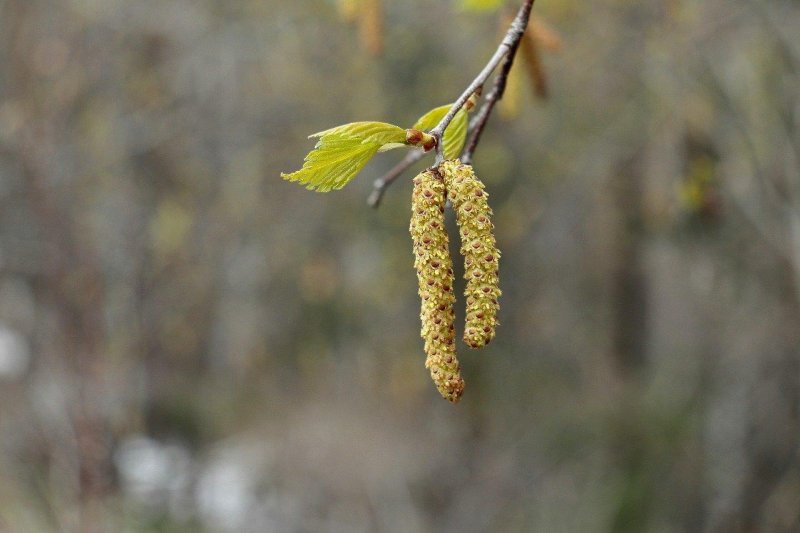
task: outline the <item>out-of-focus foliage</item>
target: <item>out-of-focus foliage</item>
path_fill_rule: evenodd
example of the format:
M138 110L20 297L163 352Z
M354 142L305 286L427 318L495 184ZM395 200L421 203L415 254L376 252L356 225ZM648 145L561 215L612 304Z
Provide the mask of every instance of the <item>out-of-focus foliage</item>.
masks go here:
M348 23L356 23L358 27L361 46L373 56L380 56L384 50L383 19L383 13L382 0L337 0L338 9L341 19Z
M374 116L404 126L433 104L456 99L495 49L498 12L463 13L460 2L372 2L381 9L368 27L384 46L376 58L333 1L213 0L5 0L0 3L0 531L798 531L800 366L800 84L800 8L795 1L763 0L536 2L534 11L564 36L560 55L541 53L550 92L546 103L523 98L515 121L490 121L473 162L491 197L504 293L495 340L481 351L460 353L467 393L456 407L440 399L424 366L409 224L411 177L433 160L429 155L391 188L377 212L364 206L372 182L403 156L398 150L373 158L351 185L335 195L317 195L279 178L308 152L308 133Z
M505 2L505 0L460 0L459 3L461 9L465 11L492 11L502 6Z

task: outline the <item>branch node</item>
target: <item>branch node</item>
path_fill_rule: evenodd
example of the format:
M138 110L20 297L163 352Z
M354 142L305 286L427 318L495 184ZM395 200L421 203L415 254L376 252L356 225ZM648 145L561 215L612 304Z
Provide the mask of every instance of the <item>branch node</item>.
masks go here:
M470 123L471 134L466 149L461 156L464 163L470 162L483 130L496 103L502 96L506 80L522 37L528 24L534 0L524 0L501 43L482 70L463 92L436 126L426 135L431 137L431 141L418 135L416 130L407 130L407 141L423 148L409 153L406 157L384 176L374 182L374 189L366 202L373 208L378 207L387 188L409 167L426 153L435 148L436 156L434 165L438 166L444 159L442 138L445 131L459 110L463 108L470 110L476 105L486 82L502 61L502 67L494 82L492 90L486 97L477 116Z

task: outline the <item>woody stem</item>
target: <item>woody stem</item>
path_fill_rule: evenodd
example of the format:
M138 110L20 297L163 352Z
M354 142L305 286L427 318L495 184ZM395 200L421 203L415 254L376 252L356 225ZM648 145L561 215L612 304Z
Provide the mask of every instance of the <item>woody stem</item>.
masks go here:
M462 109L473 94L482 90L483 86L496 68L502 61L502 66L494 85L479 113L472 122L471 127L472 132L465 155L470 159L480 139L481 134L496 103L502 96L506 80L521 40L529 21L532 8L535 0L524 0L497 49L484 67L453 104L448 112L430 132L436 142L436 162L437 166L444 159L442 138L444 132L460 109ZM423 151L413 151L385 175L375 181L374 188L367 201L368 205L377 208L389 186L409 167L424 156Z
M437 140L436 157L437 164L444 159L441 139L445 130L458 112L475 92L480 90L493 72L505 57L509 68L528 23L534 0L525 0L511 24L506 34L497 49L484 68L468 86L454 103L448 112L430 133Z

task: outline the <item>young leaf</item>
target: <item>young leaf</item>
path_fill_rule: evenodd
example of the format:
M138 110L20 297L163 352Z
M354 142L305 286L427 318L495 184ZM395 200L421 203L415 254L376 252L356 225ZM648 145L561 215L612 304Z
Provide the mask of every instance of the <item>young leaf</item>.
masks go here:
M381 146L378 151L381 153L392 150L398 148L408 147L408 144L404 143L389 143Z
M445 131L443 141L443 154L446 159L454 159L459 157L466 141L468 125L468 116L463 107L455 116Z
M335 127L318 133L310 135L309 138L322 137L333 135L343 137L350 137L359 139L364 142L381 144L400 143L405 143L405 130L397 126L391 124L379 122L355 122Z
M365 142L357 137L346 137L329 134L323 136L317 143L314 150L306 156L303 166L300 170L290 173L281 173L282 178L305 185L308 189L320 192L326 192L344 187L366 164L377 152L382 144L373 142Z
M379 122L356 122L339 126L313 134L309 138L320 137L315 147L306 157L302 168L296 172L280 174L284 179L301 183L309 189L324 192L344 187L366 164L379 150L384 151L405 145L405 130L395 125Z
M443 154L446 159L453 159L459 156L463 148L466 139L468 124L468 115L462 107L457 113L444 132L443 145ZM434 108L418 119L413 128L421 130L430 130L434 128L448 112L452 105L448 104L440 107Z

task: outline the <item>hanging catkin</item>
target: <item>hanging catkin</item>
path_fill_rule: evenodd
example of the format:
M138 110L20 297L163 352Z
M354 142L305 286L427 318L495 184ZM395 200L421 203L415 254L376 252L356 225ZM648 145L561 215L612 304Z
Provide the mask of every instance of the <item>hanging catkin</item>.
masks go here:
M535 94L538 98L545 99L548 97L548 85L547 78L539 51L539 44L537 38L530 29L524 35L520 42L521 57L527 71L531 86Z
M455 348L453 271L448 245L448 237L444 223L445 187L439 174L431 170L420 173L413 181L412 212L410 231L412 236L421 303L421 336L425 341L426 365L437 388L444 398L455 403L460 399L464 389L464 382L461 376Z
M499 288L498 271L500 253L496 246L491 219L492 213L483 184L476 176L471 165L464 165L458 160L447 160L440 165L439 170L443 178L448 197L455 211L461 239L461 253L464 257L464 275L466 282L466 321L463 339L466 344L473 348L479 348L490 342L495 337L495 329L498 324L496 316L499 308L498 299L501 293Z

